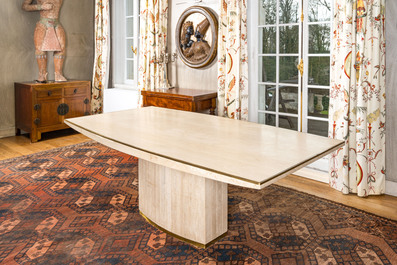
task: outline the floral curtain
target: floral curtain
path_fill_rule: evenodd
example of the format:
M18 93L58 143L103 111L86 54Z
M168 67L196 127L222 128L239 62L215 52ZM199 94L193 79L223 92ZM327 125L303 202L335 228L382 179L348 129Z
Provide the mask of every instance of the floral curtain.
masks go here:
M221 0L220 14L219 19L218 58L218 115L235 119L248 120L248 56L247 33L247 0Z
M94 62L93 77L92 86L91 109L92 113L95 114L102 113L103 109L103 91L107 86L108 79L109 61L110 42L109 35L110 27L109 23L110 19L109 0L96 0L95 11L95 51Z
M140 0L140 34L141 38L139 50L139 71L138 86L139 90L152 90L160 87L160 84L163 82L164 74L163 64L154 64L154 58L166 52L167 34L168 12L168 0Z
M359 196L366 196L374 194L381 194L385 192L385 0L335 0L335 4L333 46L331 64L330 116L329 137L344 140L346 145L332 155L330 161L330 185L346 194L355 192Z

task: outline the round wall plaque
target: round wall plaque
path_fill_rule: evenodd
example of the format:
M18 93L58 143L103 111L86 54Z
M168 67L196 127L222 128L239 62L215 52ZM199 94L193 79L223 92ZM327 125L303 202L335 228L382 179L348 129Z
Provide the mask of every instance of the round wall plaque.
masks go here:
M198 6L192 6L184 11L178 21L176 28L176 45L179 56L184 63L190 67L195 68L201 68L210 64L216 56L217 52L218 24L217 19L213 12L209 8Z

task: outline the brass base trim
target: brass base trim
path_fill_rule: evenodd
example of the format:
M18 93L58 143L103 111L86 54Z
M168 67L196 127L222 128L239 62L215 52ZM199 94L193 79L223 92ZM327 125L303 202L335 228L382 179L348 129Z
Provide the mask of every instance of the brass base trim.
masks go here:
M191 245L198 248L204 249L215 243L217 241L227 235L227 231L218 237L206 244L199 243L183 237L175 234L161 227L152 221L147 217L140 211L139 210L140 215L149 223L158 229L174 237Z

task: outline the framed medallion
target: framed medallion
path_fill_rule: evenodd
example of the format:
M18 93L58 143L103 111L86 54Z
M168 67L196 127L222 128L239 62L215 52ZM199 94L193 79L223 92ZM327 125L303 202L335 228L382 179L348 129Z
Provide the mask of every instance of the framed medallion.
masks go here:
M193 68L201 68L210 64L215 59L217 52L218 24L217 18L209 8L198 6L192 6L184 11L178 21L176 28L176 45L179 56L186 65Z

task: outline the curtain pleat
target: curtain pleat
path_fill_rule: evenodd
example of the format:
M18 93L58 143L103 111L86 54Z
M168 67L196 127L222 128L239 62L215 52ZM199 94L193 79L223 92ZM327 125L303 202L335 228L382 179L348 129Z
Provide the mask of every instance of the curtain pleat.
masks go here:
M164 78L164 72L163 65L153 63L153 59L166 52L167 36L168 10L168 0L141 0L140 5L140 31L139 64L139 73L138 86L139 90L153 90L160 87Z
M248 56L247 33L247 0L221 0L219 20L218 55L218 115L235 119L248 120Z
M333 45L331 63L331 77L329 137L345 141L345 146L333 154L330 159L330 186L345 193L355 193L359 196L366 196L376 194L383 194L385 190L385 115L386 111L385 102L385 73L385 0L373 0L369 1L359 0L335 0L333 35Z
M91 106L91 110L92 114L97 114L103 112L103 90L106 88L108 80L109 62L109 58L110 42L109 38L110 24L109 26L110 17L109 0L96 0L95 11L95 48L94 63L93 76L92 87Z

